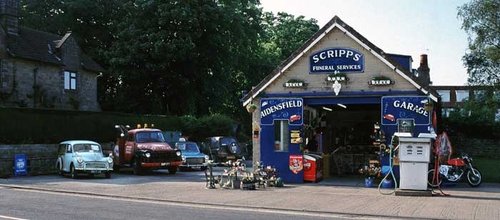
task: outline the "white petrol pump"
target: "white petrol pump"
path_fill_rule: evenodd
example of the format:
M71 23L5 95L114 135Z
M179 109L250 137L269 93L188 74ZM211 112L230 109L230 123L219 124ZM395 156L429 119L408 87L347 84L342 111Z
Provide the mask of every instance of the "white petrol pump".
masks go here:
M399 155L400 177L400 181L399 188L403 190L427 190L428 174L428 169L430 161L431 149L431 138L427 137L399 137Z

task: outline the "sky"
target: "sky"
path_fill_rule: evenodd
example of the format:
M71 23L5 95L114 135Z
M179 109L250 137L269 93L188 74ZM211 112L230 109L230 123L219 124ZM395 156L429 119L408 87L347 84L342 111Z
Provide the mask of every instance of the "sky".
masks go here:
M421 54L427 54L431 78L433 85L465 85L467 81L467 74L461 58L466 53L468 42L466 32L461 29L461 21L457 16L457 7L469 2L465 0L330 0L260 0L263 10L274 13L285 12L297 16L302 15L307 19L316 19L321 28L336 15L375 45L387 53L393 53L413 56L413 68L418 68Z

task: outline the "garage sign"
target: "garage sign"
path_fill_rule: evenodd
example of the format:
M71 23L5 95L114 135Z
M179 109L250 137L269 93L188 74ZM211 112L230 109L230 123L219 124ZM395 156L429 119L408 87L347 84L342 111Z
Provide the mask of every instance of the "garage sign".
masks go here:
M414 119L415 125L430 125L430 114L425 108L425 104L430 100L425 96L392 96L388 97L382 97L382 114L381 118L383 125L397 125L397 119Z

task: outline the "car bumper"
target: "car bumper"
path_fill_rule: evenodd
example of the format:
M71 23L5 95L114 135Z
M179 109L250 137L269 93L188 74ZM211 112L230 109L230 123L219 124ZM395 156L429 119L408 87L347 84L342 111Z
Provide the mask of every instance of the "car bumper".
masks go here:
M189 168L198 168L207 167L208 163L203 163L201 164L181 164L180 167Z
M108 172L114 171L112 167L106 168L91 168L79 167L75 167L75 170L79 172L94 173L98 173L96 174Z
M170 162L141 162L141 167L146 168L155 169L155 168L159 169L160 168L174 166L178 166L182 165L182 161L174 161Z

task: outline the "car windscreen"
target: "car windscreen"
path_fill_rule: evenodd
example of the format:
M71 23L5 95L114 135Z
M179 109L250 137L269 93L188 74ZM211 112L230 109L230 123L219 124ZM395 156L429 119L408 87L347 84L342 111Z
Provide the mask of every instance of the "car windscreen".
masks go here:
M163 134L159 131L146 131L144 132L140 132L136 133L136 142L139 143L161 142L165 142L165 140Z
M99 145L91 144L75 144L73 147L74 152L82 152L80 153L86 152L101 153L101 147Z
M233 145L233 143L236 145L238 145L237 141L233 138L221 138L220 140L220 144L224 146L224 145L229 146Z
M199 149L196 143L190 142L178 142L177 144L176 142L176 147L180 150L184 152L199 152Z

